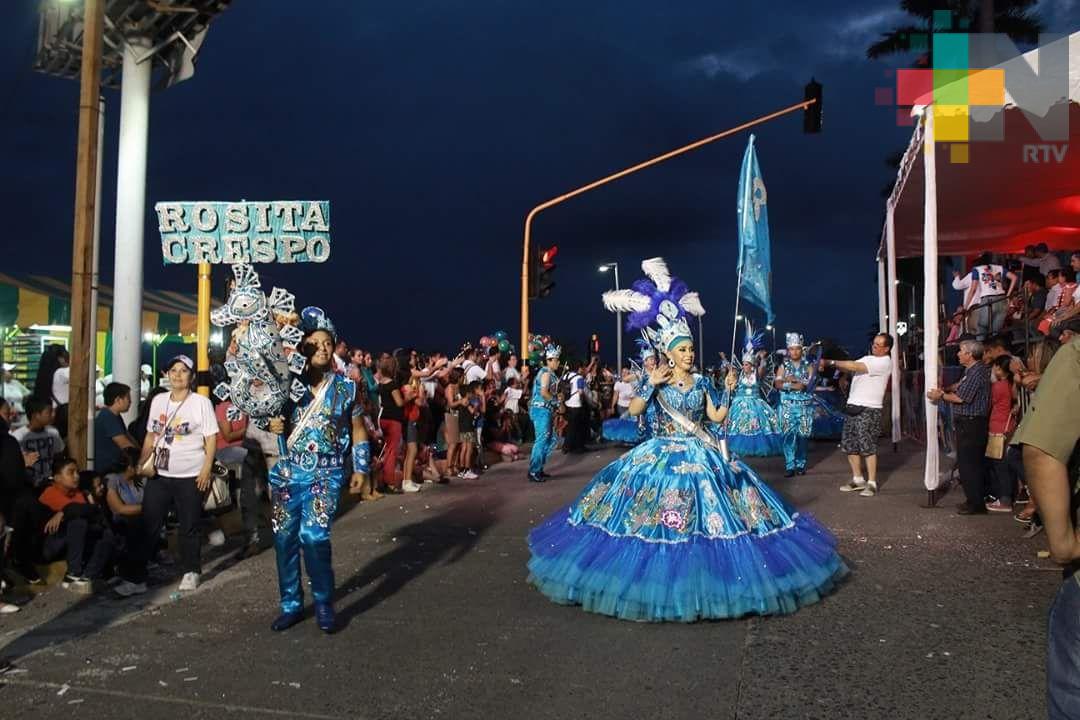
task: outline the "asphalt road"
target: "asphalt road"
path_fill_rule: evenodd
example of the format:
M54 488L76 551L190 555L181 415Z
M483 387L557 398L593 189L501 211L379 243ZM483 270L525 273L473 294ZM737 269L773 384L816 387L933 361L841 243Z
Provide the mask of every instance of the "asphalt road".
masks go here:
M877 498L838 493L847 465L831 444L814 446L810 475L784 481L777 459L752 462L767 480L834 530L853 573L831 598L790 616L685 625L624 623L552 604L525 583L526 532L542 518L574 497L595 471L618 454L610 449L572 457L555 454L552 481L540 486L524 482L524 463L496 466L480 479L352 507L339 519L333 535L342 631L324 637L310 620L280 636L267 629L276 612L276 580L272 551L238 564L227 553L208 562L208 579L196 593L172 601L173 582L132 601L106 596L78 599L52 587L17 615L0 617L0 655L14 662L15 670L0 677L1 718L341 718L716 718L987 719L1044 718L1045 616L1061 575L1047 561L1035 559L1045 540L1025 540L1010 516L959 517L951 510L958 498L947 496L943 509L921 509L921 457L914 451L882 455L884 488Z

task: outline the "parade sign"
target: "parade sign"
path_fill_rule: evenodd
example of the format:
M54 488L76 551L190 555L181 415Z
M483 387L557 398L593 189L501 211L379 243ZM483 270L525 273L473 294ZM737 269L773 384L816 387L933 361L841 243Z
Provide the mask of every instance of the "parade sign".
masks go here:
M324 262L330 257L329 203L325 201L273 201L269 202L160 202L155 205L161 237L164 264L228 264Z

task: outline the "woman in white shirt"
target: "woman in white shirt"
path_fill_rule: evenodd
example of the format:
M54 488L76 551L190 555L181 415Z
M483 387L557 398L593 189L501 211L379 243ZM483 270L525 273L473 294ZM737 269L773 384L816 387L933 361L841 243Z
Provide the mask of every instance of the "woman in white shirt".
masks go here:
M183 575L179 591L191 591L197 588L201 574L199 521L203 504L203 494L209 489L219 427L210 399L193 392L194 363L188 356L178 355L166 365L171 390L153 398L146 428L147 432L139 462L140 467L153 456L156 474L147 481L144 491L143 514L146 535L136 563L122 573L125 581L116 587L118 594L129 595L145 592L146 564L156 549L157 540L171 505L175 506L180 525L178 538Z

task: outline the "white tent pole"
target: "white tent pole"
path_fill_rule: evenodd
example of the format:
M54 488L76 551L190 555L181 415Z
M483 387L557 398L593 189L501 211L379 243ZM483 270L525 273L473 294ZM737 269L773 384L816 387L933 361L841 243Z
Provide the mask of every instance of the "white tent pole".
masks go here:
M936 168L933 111L933 107L928 107L925 116L924 153L925 189L924 212L924 383L926 387L939 387L939 365L938 358L939 343L938 248ZM924 483L928 491L935 491L939 484L939 447L937 439L938 406L924 397L927 447Z
M888 329L887 320L886 272L884 260L879 256L877 259L878 283L879 305L879 332L886 333Z
M894 341L891 353L892 366L891 389L891 411L892 441L896 452L901 436L900 410L901 406L901 381L899 347L897 332L898 305L894 206L890 203L887 209L886 220L887 270L887 289L888 305L887 322L888 332Z

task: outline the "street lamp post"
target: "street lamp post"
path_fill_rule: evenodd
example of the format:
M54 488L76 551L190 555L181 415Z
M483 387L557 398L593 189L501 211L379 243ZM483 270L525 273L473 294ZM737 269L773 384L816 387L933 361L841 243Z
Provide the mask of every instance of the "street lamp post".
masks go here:
M616 336L617 364L618 371L621 373L623 365L622 334L622 314L619 310L617 313L617 332ZM613 262L600 265L598 270L603 273L610 269L613 269L615 291L620 290L619 276L618 271L618 262Z

